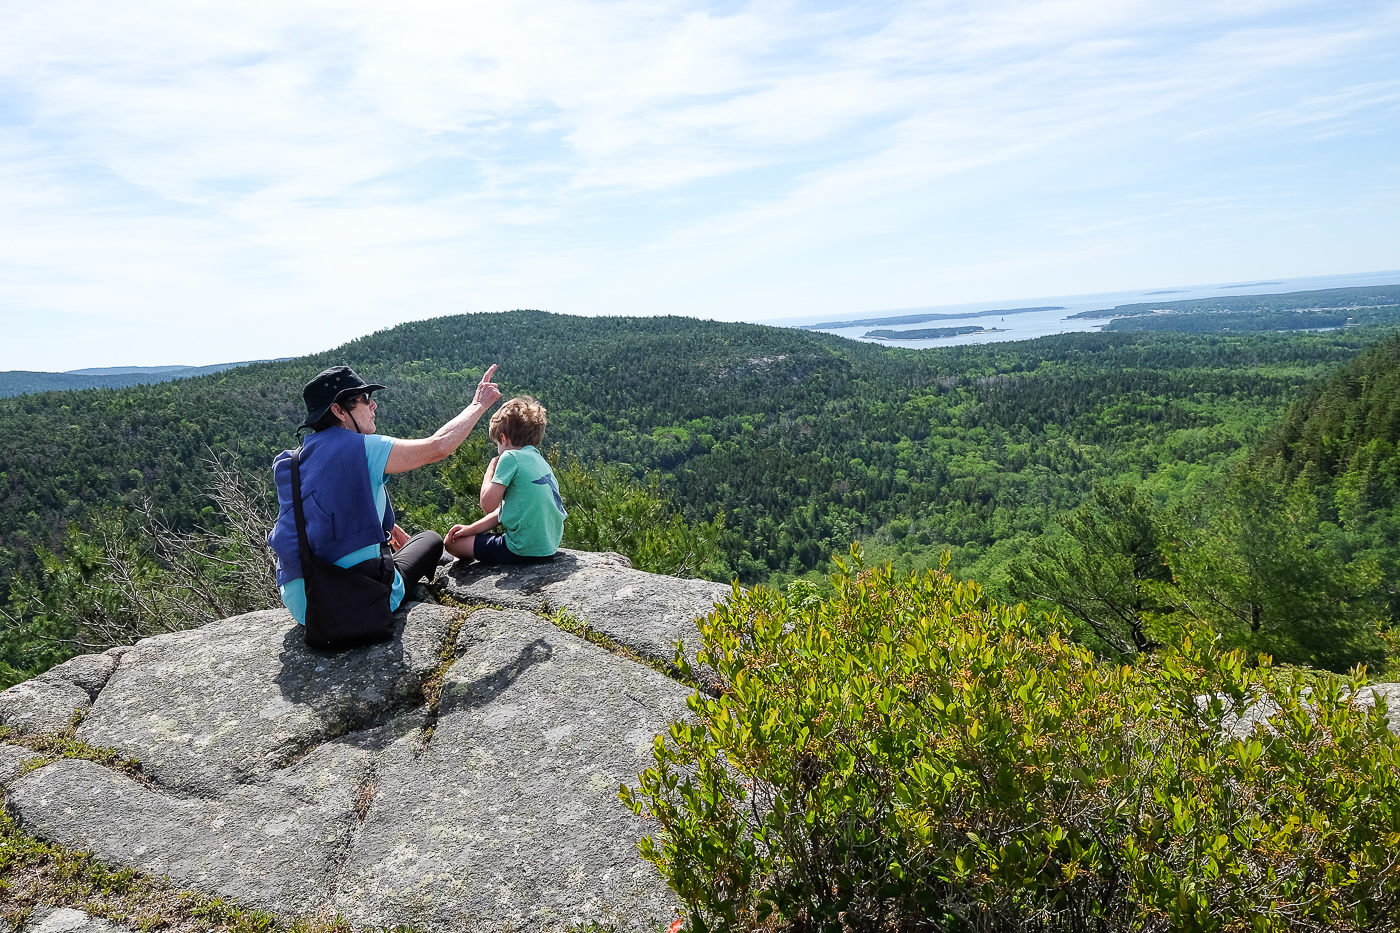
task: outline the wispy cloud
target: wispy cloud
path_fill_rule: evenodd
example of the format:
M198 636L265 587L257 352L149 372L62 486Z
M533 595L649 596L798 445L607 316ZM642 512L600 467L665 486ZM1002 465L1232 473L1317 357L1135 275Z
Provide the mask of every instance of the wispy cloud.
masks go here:
M586 313L691 313L733 318L762 317L1257 275L1336 271L1319 263L1395 267L1394 241L1377 235L1384 199L1394 200L1397 12L1392 3L1003 0L849 4L652 2L370 3L111 4L58 0L0 11L0 314L7 331L0 368L63 368L124 362L198 362L302 352L409 317L534 305ZM80 327L56 345L45 322L49 314L96 314L131 339ZM1225 200L1237 206L1229 235L1216 212L1180 208ZM1348 228L1321 250L1312 231L1345 214ZM1264 230L1246 218L1264 210L1299 221ZM1231 235L1269 238L1239 245L1238 268L1229 267Z

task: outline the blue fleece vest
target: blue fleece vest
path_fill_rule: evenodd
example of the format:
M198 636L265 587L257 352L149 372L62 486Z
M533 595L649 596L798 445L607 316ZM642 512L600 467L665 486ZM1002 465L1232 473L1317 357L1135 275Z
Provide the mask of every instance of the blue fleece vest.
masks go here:
M316 432L304 441L300 464L303 504L309 545L314 555L331 563L359 549L384 542L395 524L392 505L386 507L383 517L376 513L370 478L364 436L337 426ZM291 489L291 451L283 451L274 458L273 468L279 503L279 516L268 541L279 559L277 580L279 587L304 576L301 568Z

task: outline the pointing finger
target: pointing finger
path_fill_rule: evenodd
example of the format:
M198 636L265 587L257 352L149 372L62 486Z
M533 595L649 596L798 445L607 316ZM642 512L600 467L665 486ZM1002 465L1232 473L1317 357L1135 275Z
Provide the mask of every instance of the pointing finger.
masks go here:
M486 371L481 380L483 384L491 382L492 377L497 369L497 364L492 364Z

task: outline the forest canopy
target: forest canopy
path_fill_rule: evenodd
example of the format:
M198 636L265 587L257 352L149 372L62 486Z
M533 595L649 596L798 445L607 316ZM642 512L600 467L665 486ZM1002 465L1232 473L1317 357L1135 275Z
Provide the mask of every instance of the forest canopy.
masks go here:
M302 384L325 366L344 362L388 389L380 395L379 429L392 436L425 436L461 409L485 367L495 362L506 395L532 393L550 408L546 448L592 476L641 479L719 550L695 572L746 583L820 579L854 539L865 542L869 556L909 570L935 566L946 549L953 572L980 580L999 599L1014 595L1017 561L1078 528L1107 527L1107 541L1128 541L1106 520L1072 522L1076 510L1106 508L1094 491L1128 487L1154 533L1144 546L1162 562L1181 541L1176 567L1197 567L1199 590L1150 594L1147 642L1169 637L1177 611L1207 615L1200 601L1216 599L1236 614L1270 602L1223 571L1254 558L1206 546L1229 539L1229 527L1200 521L1203 515L1235 515L1241 523L1260 502L1292 503L1299 520L1288 530L1299 553L1329 555L1315 567L1338 625L1380 624L1392 600L1370 582L1393 563L1383 530L1343 516L1370 515L1389 474L1376 465L1362 489L1355 481L1276 466L1264 454L1300 399L1341 413L1350 401L1317 388L1393 331L1376 324L1323 333L1074 333L1021 342L916 350L890 348L807 331L670 317L589 319L531 311L447 317L405 324L316 355L155 385L35 394L0 400L0 423L11 440L0 456L0 601L19 580L36 580L45 550L61 557L68 531L93 532L114 513L149 508L175 530L219 523L203 466L210 454L236 456L245 469L257 470L295 442ZM459 508L460 475L482 451L469 446L441 466L395 478L390 488L400 512L428 525ZM1356 650L1326 663L1377 658L1376 644L1355 642ZM23 671L31 666L0 642L0 661ZM1083 621L1081 635L1098 650L1114 650ZM1023 597L1066 612L1064 606L1033 593ZM1367 447L1376 463L1387 463L1385 449ZM1251 469L1256 491L1237 477Z

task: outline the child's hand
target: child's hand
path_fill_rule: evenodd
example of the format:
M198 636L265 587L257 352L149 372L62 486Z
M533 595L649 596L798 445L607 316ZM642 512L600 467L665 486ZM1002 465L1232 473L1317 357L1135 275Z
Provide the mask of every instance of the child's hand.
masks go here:
M459 537L464 537L467 530L467 526L460 524L455 524L450 528L445 540L445 544L453 544Z

